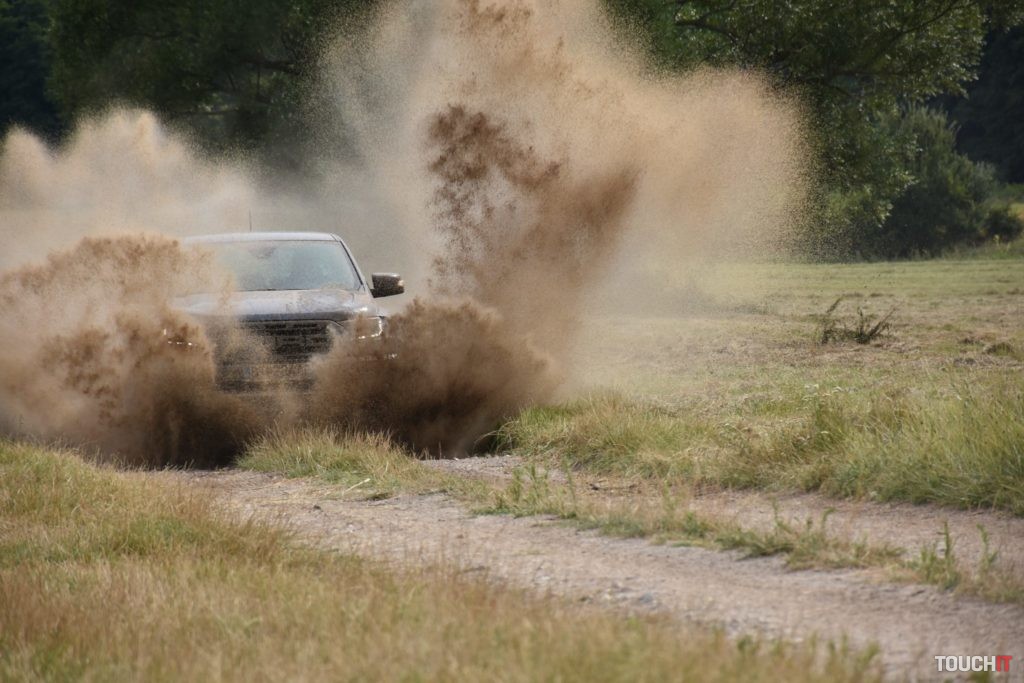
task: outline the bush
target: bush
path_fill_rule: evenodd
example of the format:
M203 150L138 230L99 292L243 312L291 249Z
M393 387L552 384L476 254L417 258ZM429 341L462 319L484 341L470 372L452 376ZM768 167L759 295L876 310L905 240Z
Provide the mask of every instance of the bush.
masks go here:
M895 201L885 224L883 249L887 255L903 257L921 253L934 253L959 244L982 242L989 236L991 210L988 203L997 188L994 172L990 165L975 163L955 150L956 131L948 122L944 114L926 109L910 109L898 123L899 129L911 136L917 143L906 164L913 178L909 186Z
M1024 220L1007 205L999 205L991 208L986 218L985 230L988 238L997 239L1001 242L1007 242L1019 237L1024 230Z
M975 162L955 150L956 130L943 113L923 108L913 108L901 113L891 113L880 117L875 124L878 160L871 175L845 187L832 186L824 193L822 219L813 238L805 241L815 255L831 258L900 258L921 255L933 255L958 246L976 245L996 238L1004 242L1019 236L1024 226L1021 219L1010 210L1006 200L999 197L1000 186L990 165Z

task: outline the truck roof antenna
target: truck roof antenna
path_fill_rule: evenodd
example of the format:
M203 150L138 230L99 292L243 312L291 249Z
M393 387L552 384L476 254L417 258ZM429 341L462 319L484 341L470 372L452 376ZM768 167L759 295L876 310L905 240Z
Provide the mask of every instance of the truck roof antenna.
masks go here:
M252 223L252 217L251 208L248 212L249 222L249 232L253 232Z

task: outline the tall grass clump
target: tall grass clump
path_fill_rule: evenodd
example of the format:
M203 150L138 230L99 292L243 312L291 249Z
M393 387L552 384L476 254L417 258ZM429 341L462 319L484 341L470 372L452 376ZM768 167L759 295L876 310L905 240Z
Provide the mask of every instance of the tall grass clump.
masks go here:
M240 467L257 471L278 472L290 477L315 476L334 482L343 483L374 476L379 483L391 483L399 471L416 469L418 465L384 434L370 433L346 433L333 428L307 427L295 430L278 429L262 436L249 445L238 462Z
M498 443L530 459L539 459L590 472L739 488L818 490L831 495L891 501L930 502L965 508L1000 508L1024 516L1024 389L1009 381L978 387L957 387L947 391L915 394L905 390L834 389L809 393L800 408L783 419L749 426L643 404L614 396L595 397L555 407L530 409L500 428Z
M830 456L832 464L821 482L821 489L830 493L915 502L936 502L965 508L988 507L1007 509L1018 515L1024 515L1024 387L1006 384L984 391L962 387L949 396L921 399L883 397L873 401L870 411L864 416L838 411L850 423Z
M480 489L487 488L483 482L463 478L429 467L385 434L342 430L332 427L305 426L300 428L274 430L249 444L237 462L238 467L255 471L282 474L289 477L312 477L345 487L343 492L366 498L382 498L404 491L416 493L445 492L472 497L481 497Z
M559 406L529 408L499 428L496 441L498 448L534 457L542 457L571 468L580 468L599 473L656 477L685 476L692 472L693 462L684 455L689 446L705 442L712 436L713 429L700 419L686 412L652 404L637 402L616 394L603 394L582 399Z
M833 390L808 397L807 413L799 426L778 431L766 439L740 441L704 471L716 482L737 487L788 487L822 491L833 495L890 501L929 502L964 508L1001 508L1024 516L1024 394L1020 387L1007 383L981 389L961 388L947 394L924 396L903 391L870 393Z

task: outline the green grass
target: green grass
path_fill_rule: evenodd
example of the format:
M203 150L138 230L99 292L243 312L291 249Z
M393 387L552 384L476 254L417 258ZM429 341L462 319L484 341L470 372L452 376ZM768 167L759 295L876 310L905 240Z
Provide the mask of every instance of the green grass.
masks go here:
M833 495L946 504L958 507L996 507L1024 514L1020 443L1024 420L1020 387L1024 385L1024 260L948 260L854 264L730 264L664 274L664 293L655 316L639 308L630 316L592 317L585 321L576 359L582 398L527 410L499 428L500 444L528 458L602 474L739 487L820 491ZM873 320L892 312L887 328L865 345L840 339L821 344L823 316L838 299L843 303L830 315L842 325L856 329L858 309ZM687 299L696 287L705 306L697 313L687 312Z
M916 503L933 502L964 508L992 507L1024 515L1024 386L1014 381L977 389L961 386L946 396L924 398L884 393L860 399L821 397L814 403L812 415L800 434L777 445L783 462L788 455L798 464L797 483L808 489L819 489L831 494L886 500L904 500ZM749 457L758 460L757 448ZM820 458L814 446L821 445Z
M922 548L918 556L902 563L911 580L932 584L946 590L955 590L966 594L978 596L991 601L1024 604L1024 586L1019 577L1005 571L998 563L998 553L989 548L988 537L984 527L979 527L985 549L977 566L973 571L966 569L956 554L955 543L947 524L944 529L942 545L936 544Z
M384 494L395 491L400 483L406 487L428 473L414 460L396 446L385 435L356 433L343 434L333 429L306 428L292 431L277 431L261 437L248 447L238 464L242 468L257 471L278 472L290 477L316 476L325 481L355 487L368 484Z
M753 412L762 416L743 425L690 407L666 408L606 395L573 402L559 407L530 409L503 425L498 433L501 446L536 462L596 473L655 479L671 483L710 484L726 487L816 491L846 497L938 503L963 508L1000 508L1024 516L1024 386L1008 381L977 389L960 386L938 395L916 394L906 391L871 391L813 388L799 404L780 403L758 406Z
M496 430L496 447L498 451L513 452L574 469L581 468L596 473L619 474L639 474L652 478L691 476L695 460L685 456L691 446L713 443L716 439L716 427L692 412L628 399L618 394L606 393L589 397L558 406L542 406L526 410Z
M348 557L294 546L285 532L257 523L239 523L194 493L156 479L99 468L73 454L0 441L0 678L7 680L541 680L880 681L872 654L821 646L733 641L718 634L653 619L627 618L524 595L438 567L399 572Z

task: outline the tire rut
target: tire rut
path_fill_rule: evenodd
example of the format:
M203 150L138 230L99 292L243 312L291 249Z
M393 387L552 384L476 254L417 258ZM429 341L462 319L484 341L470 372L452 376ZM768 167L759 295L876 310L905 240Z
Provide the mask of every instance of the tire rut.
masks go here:
M210 490L238 514L268 519L293 529L299 537L322 548L368 556L402 565L449 562L488 578L537 592L633 612L663 613L683 621L720 626L733 635L752 633L800 641L815 636L865 647L877 642L887 673L924 680L935 677L934 654L1010 654L1024 661L1024 606L990 604L949 594L930 587L880 582L870 570L788 571L780 558L742 559L735 553L611 538L575 529L554 519L474 515L444 495L401 495L384 500L362 501L339 500L338 489L311 481L239 471L169 473L165 475Z
M914 556L924 547L944 548L944 528L948 525L956 556L969 568L978 567L986 552L997 552L999 568L1024 579L1024 519L1005 512L985 510L959 510L937 506L833 499L819 494L724 490L699 492L683 500L683 507L721 519L733 521L744 528L764 532L771 531L779 520L793 526L802 526L809 520L818 526L827 515L826 528L831 537L852 541L864 540L901 549L909 556ZM511 480L514 470L524 463L516 455L424 461L426 465L461 476L484 478L496 482ZM602 478L575 475L583 494L594 498L610 500L627 496L634 501L638 493L606 487ZM564 481L564 474L552 470L549 475L553 481ZM983 543L981 529L988 535L988 547Z

